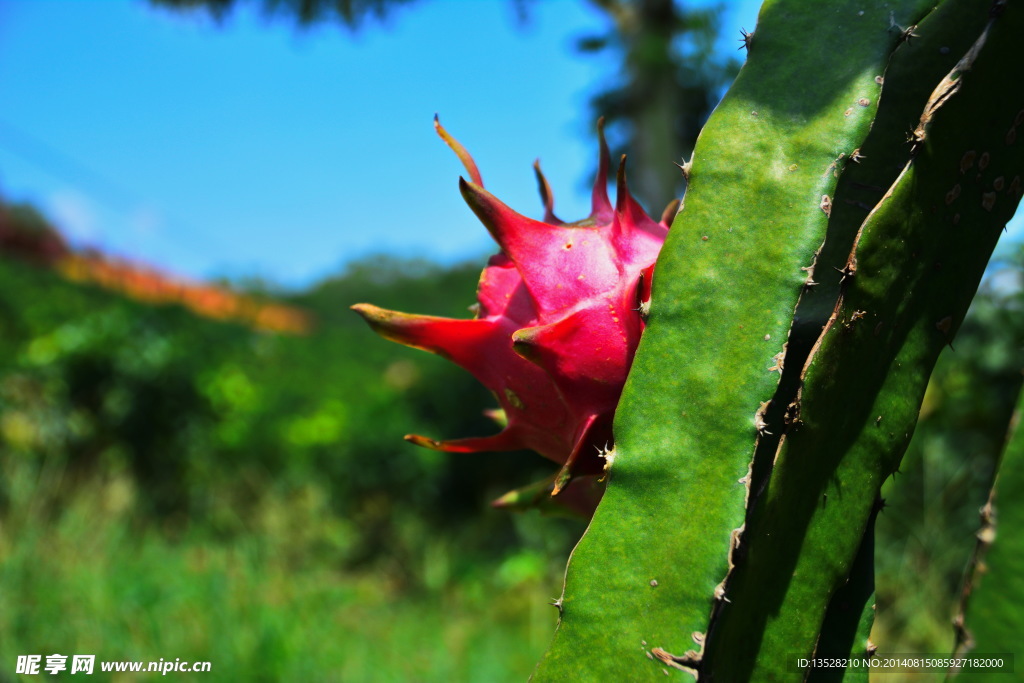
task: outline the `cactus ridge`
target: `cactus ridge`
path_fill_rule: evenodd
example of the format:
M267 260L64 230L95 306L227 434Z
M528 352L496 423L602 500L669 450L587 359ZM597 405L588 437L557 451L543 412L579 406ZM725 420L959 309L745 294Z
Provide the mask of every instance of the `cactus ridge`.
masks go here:
M840 175L824 241L807 270L807 281L795 311L793 327L790 331L782 378L765 418L771 435L760 435L752 466L752 494L748 505L747 524L758 515L757 500L766 487L785 432L800 428L802 404L800 392L807 360L821 338L824 327L835 312L844 282L853 276L855 265L848 258L866 217L885 196L914 151L906 132L915 128L932 91L932 83L941 79L956 62L957 56L968 50L987 20L986 14L977 12L977 4L969 0L948 2L916 22L917 38L912 42L900 41L885 70L874 79L884 85L871 131L859 147L849 154L839 154L830 173ZM947 47L947 58L924 62L932 75L921 72L921 55L938 53L940 47ZM740 562L750 541L748 536L735 552ZM727 593L735 600L735 577L730 576ZM716 611L710 630L718 628ZM853 312L854 325L861 319ZM754 573L747 580L757 583Z
M785 665L770 658L722 656L757 633L767 653L782 644L790 650L811 654L829 596L845 581L883 480L895 471L912 434L924 388L939 351L950 342L976 288L1003 225L1013 213L1021 192L1009 192L1010 177L1021 170L1022 152L1005 141L1024 99L1000 65L1012 57L1012 36L1023 28L1020 8L990 17L983 7L966 2L959 6L981 12L978 38L952 72L928 98L915 133L910 157L899 177L859 229L845 268L839 303L804 366L800 393L802 426L781 440L767 489L750 514L748 561L736 573L729 594L735 618L722 618L709 640L709 654L715 661L715 675L730 680L778 676ZM989 150L985 168L965 167L966 151ZM903 298L891 296L892 291L906 292Z
M875 555L874 532L877 515L884 507L880 498L873 510L849 573L847 581L836 590L828 604L822 623L820 635L815 650L816 656L854 657L858 658L873 655L876 649L869 639L874 621L875 608L874 601L875 580L874 563ZM815 668L807 676L808 683L834 683L869 680L868 669L849 666L846 670Z
M758 439L773 436L766 405L778 389L780 363L798 299L808 280L805 268L824 239L829 215L822 207L822 196L835 197L838 153L852 154L868 132L880 85L875 81L901 38L888 30L890 12L912 24L930 8L925 0L909 0L892 9L892 3L833 3L814 15L798 11L799 2L781 0L764 4L756 31L758 46L703 131L695 149L686 199L659 260L649 320L615 418L616 456L605 497L569 562L556 637L534 676L538 681L579 676L579 648L598 648L606 655L585 660L587 676L611 680L649 675L658 678L671 667L654 653L655 648L683 668L703 667L702 652L712 606L724 596L723 581L745 516L752 455ZM789 58L795 52L814 54L813 64ZM760 204L755 214L748 203L754 195ZM654 667L636 664L645 654Z
M976 535L976 540L962 583L957 613L953 621L955 640L953 650L955 656L963 656L976 647L976 641L971 629L968 625L968 613L973 620L973 611L971 607L971 596L982 582L982 576L987 572L986 557L997 536L996 497L997 489L996 482L993 482L986 504L980 509L980 527ZM1002 457L1005 461L1005 451Z
M1011 420L1006 446L1001 456L987 503L981 510L981 526L977 534L976 546L964 579L958 613L954 621L956 636L954 654L959 657L971 652L982 653L1011 653L1018 649L1019 636L1024 626L1024 616L1019 608L1024 600L1024 536L1020 531L1024 523L1024 502L1018 494L1024 487L1024 431L1020 419L1024 406L1024 391L1018 398L1015 414ZM991 680L992 673L976 670L949 671L959 681Z
M1024 601L1024 535L1020 531L1024 526L1024 501L1018 493L1024 489L1024 425L1020 422L1024 411L1024 388L1018 394L1014 412L1008 422L1005 444L994 469L989 494L985 504L979 511L980 527L976 533L976 541L963 578L956 614L953 621L955 637L953 655L959 658L971 653L1011 653L1017 649L1020 634L1024 628L1024 615L1020 608ZM966 683L991 677L989 672L951 668L949 674ZM1018 115L1011 130L1024 123L1024 109Z

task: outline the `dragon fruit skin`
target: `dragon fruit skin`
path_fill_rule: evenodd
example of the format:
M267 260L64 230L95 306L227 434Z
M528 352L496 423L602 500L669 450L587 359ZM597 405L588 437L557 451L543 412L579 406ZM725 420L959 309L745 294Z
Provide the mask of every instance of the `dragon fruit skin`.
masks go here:
M660 223L651 219L630 195L625 178L625 157L618 170L616 203L613 208L607 195L608 149L601 132L599 169L592 195L592 213L587 219L568 224L553 214L553 198L538 164L535 168L545 207L545 222L529 219L511 210L485 190L473 159L434 119L437 131L462 159L472 182L459 178L462 195L502 249L490 259L479 280L475 318L464 320L400 313L361 303L353 307L377 333L394 341L438 354L462 366L494 393L505 415L506 427L493 436L442 441L411 434L405 439L422 446L450 452L501 451L531 449L563 466L548 488L556 495L575 477L602 473L604 463L601 453L612 443L612 417L644 326L641 310L649 300L653 268L678 202L669 205Z

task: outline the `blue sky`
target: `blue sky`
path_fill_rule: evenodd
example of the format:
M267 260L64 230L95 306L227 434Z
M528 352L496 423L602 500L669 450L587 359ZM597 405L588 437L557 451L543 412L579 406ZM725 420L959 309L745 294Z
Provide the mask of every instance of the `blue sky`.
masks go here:
M603 18L580 0L535 3L530 24L518 27L511 2L425 0L400 10L384 25L371 25L354 37L333 24L300 32L288 20L267 21L255 11L239 11L219 26L201 14L183 15L157 9L140 0L95 1L5 0L0 5L0 191L6 198L36 202L77 244L91 244L192 277L258 275L296 286L337 270L345 261L379 251L451 260L481 255L493 250L487 234L463 204L456 185L461 166L432 131L433 113L475 154L488 188L529 216L540 214L531 164L539 156L554 187L561 215L582 217L589 211L582 179L595 152L586 135L586 98L610 64L574 53L573 38L604 29ZM726 38L754 25L757 2L742 2L729 9ZM735 50L735 41L723 40L725 49Z
M494 251L489 237L462 201L456 185L462 166L432 131L434 112L475 156L488 189L526 215L541 215L531 164L539 156L553 186L560 216L579 218L589 213L583 178L596 151L587 135L587 97L613 64L574 53L573 39L604 30L604 19L581 0L533 2L530 23L520 26L508 1L422 0L354 36L333 24L300 31L287 20L268 21L253 10L240 11L219 26L201 14L182 15L154 8L141 0L0 0L0 194L38 204L78 244L90 244L191 277L256 275L297 287L338 270L344 262L375 252L421 255L448 262ZM728 2L721 49L735 53L740 26L753 30L759 1Z

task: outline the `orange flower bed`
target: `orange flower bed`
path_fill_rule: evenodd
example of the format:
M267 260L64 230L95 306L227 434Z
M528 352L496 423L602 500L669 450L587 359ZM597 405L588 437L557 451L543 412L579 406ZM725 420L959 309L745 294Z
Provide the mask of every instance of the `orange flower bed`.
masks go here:
M281 304L265 303L220 287L207 284L194 283L162 273L154 269L125 261L111 259L97 253L72 253L65 254L56 260L55 266L58 271L71 280L96 284L144 302L153 304L174 303L183 305L199 315L217 320L236 320L261 330L301 335L309 332L313 324L309 314L299 309Z

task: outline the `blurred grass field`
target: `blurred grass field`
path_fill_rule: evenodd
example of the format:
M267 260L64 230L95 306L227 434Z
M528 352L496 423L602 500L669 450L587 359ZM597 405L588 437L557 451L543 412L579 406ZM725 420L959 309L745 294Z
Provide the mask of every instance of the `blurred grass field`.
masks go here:
M6 468L5 477L15 476L20 513L6 518L0 537L0 660L6 663L0 679L11 681L17 654L96 654L98 659L129 660L181 659L212 662L211 674L168 674L181 679L268 681L517 681L526 679L550 638L556 611L546 604L558 589L557 563L532 553L519 553L494 566L483 566L455 578L446 574L451 550L442 539L425 544L422 568L435 583L413 593L397 585L384 573L345 571L326 562L296 562L289 524L312 536L330 532L318 507L282 505L283 525L228 543L215 543L191 533L172 541L153 528L139 529L119 502L129 484L118 478L75 497L52 524L33 502L49 497L37 488L46 478ZM155 674L97 674L95 680L145 680Z
M293 301L316 314L316 330L308 336L270 333L201 317L177 305L152 306L17 260L0 258L0 662L0 680L13 680L18 654L96 654L99 660L199 660L213 663L203 680L486 681L524 680L551 638L565 559L581 523L492 510L488 500L551 469L530 453L456 458L410 446L400 436L411 429L459 435L464 430L494 430L480 414L488 397L467 377L437 359L380 344L346 308L359 298L414 299L440 313L456 314L473 291L475 269L442 269L416 262L371 261ZM141 680L145 674L116 674L108 680Z

